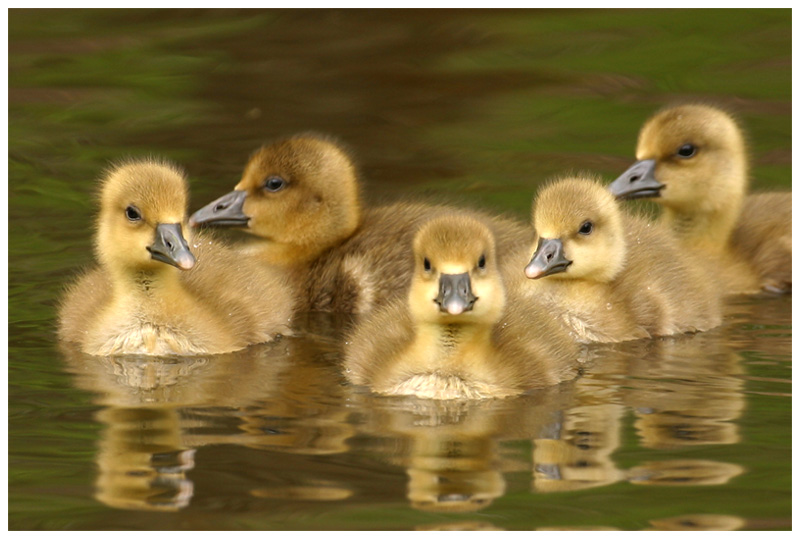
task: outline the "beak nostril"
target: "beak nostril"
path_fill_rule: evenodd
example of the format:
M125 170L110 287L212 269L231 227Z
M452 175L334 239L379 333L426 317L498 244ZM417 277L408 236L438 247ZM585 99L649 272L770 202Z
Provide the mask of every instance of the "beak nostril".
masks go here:
M632 183L639 180L642 177L638 175L634 175L630 177L629 181Z
M227 205L223 203L219 203L221 204L217 204L214 208L215 213L216 212L224 210L227 208Z

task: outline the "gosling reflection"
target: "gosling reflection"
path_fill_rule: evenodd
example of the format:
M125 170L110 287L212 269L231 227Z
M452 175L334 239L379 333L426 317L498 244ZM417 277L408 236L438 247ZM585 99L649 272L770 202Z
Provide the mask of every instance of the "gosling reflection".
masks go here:
M700 459L654 460L623 470L614 461L614 453L620 448L622 427L629 409L635 415L634 426L641 447L661 450L712 444L736 444L740 438L736 421L742 414L745 404L742 360L740 356L728 348L721 329L704 334L621 344L594 348L595 358L583 377L575 382L575 400L563 413L562 419L554 431L533 441L533 469L532 490L539 492L574 490L598 487L624 481L638 484L695 486L724 484L745 471L740 465Z
M539 492L549 492L575 490L596 487L613 483L624 479L624 472L618 469L610 456L620 446L620 426L624 411L622 406L614 404L596 404L570 408L565 414L555 437L534 440L533 459L533 490Z
M347 441L355 432L347 420L352 411L340 405L343 397L342 379L339 370L333 364L321 365L317 362L297 358L287 374L287 387L291 387L291 393L284 393L285 398L261 399L248 408L240 418L241 423L239 427L244 434L241 443L252 448L308 455L324 455L347 452ZM302 356L308 359L312 354L310 349Z
M747 523L744 519L731 515L709 514L689 514L672 517L648 520L651 526L643 531L731 531L743 529ZM552 526L536 528L539 531L623 531L618 528L603 526Z
M290 357L296 353L297 340L287 338L270 345L257 345L238 352L210 356L168 357L146 356L115 356L101 357L89 356L70 346L62 346L61 350L69 371L74 374L76 387L96 393L95 403L111 407L171 407L206 406L233 407L254 401L260 396L277 394L282 386L282 377L290 364Z
M187 447L181 433L179 412L175 409L107 408L98 412L97 419L108 426L100 442L97 456L98 476L96 483L96 499L108 506L123 509L161 511L176 511L188 505L194 492L193 484L186 476L186 472L194 467L194 450Z
M250 490L250 494L257 498L284 500L323 501L340 501L350 498L353 494L353 490L331 481L316 479L308 479L304 485L264 487Z
M635 424L642 446L657 449L668 449L698 445L738 443L740 438L737 420L743 412L745 405L742 358L722 344L723 337L715 332L689 337L652 341L649 355L631 361L629 380L624 391L625 402L632 408L636 416Z
M739 517L731 515L711 514L690 514L672 517L650 520L651 527L644 531L731 531L740 530L744 528L747 522L743 519Z
M420 436L415 440L414 455L410 458L407 473L409 477L408 488L408 498L414 508L427 511L454 512L476 511L488 506L497 498L505 494L506 484L500 471L493 468L493 463L484 456L497 452L496 442L489 438L463 437L439 433L441 436Z
M533 441L533 471L532 490L536 492L552 492L578 490L602 486L625 480L624 471L618 469L612 458L614 451L619 448L621 441L621 427L625 409L617 395L618 379L626 368L627 356L610 349L599 348L593 351L595 356L589 369L575 384L574 399L569 407L563 410L560 420L554 424L554 428ZM630 347L638 345L645 341L638 341Z
M516 440L538 436L541 431L551 429L559 407L565 403L570 390L568 384L558 388L551 388L506 401L422 400L413 398L389 399L364 394L360 395L364 409L374 409L364 428L373 436L388 437L392 442L385 445L390 451L382 456L391 463L405 467L408 478L407 495L411 507L423 511L455 513L481 511L507 492L503 472L529 470L525 457L508 450L501 442L506 439Z
M467 521L460 521L420 525L415 528L415 531L505 531L505 529L498 527L491 523L482 521L475 521L469 520Z
M693 459L677 459L679 460L648 462L630 469L628 473L630 482L634 484L669 486L702 486L726 484L731 479L743 473L745 469L738 465L709 460Z
M190 505L195 488L187 472L195 468L195 451L202 446L222 444L262 447L266 431L254 432L249 425L265 423L264 416L294 425L294 437L278 444L287 451L300 453L341 451L351 431L346 429L319 430L318 424L340 420L331 387L338 387L335 367L324 368L316 358L330 353L329 349L312 341L289 338L272 344L251 347L236 353L202 357L170 357L134 356L101 358L87 356L70 347L63 348L64 357L78 387L96 394L94 402L104 407L95 416L105 428L101 431L96 458L98 473L95 496L98 501L115 508L157 511L175 511ZM336 499L344 490L333 495L329 485L324 485L323 499ZM263 492L251 492L253 496L265 497ZM318 396L324 394L328 400L327 404Z

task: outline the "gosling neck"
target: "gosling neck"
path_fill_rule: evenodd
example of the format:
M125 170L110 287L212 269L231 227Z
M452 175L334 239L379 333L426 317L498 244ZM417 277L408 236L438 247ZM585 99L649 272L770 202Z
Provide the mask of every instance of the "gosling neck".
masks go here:
M268 265L286 268L290 268L309 264L318 257L325 251L332 246L318 245L314 244L310 245L281 243L268 240L260 240L252 243L248 248L249 251Z
M418 334L418 341L433 349L441 350L447 355L458 352L462 348L474 345L483 346L490 341L492 332L492 324L478 322L474 323L451 323L441 322L433 323L429 322L420 324Z
M681 242L693 248L700 248L712 252L720 252L725 250L740 214L746 195L748 179L748 164L743 149L738 157L730 157L725 164L724 169L718 171L716 176L706 179L712 188L708 194L689 204L672 205L665 201L661 219L674 233Z
M185 294L180 277L181 270L162 264L164 268L117 268L111 271L114 296L118 298L131 297L138 299L180 295Z
M324 234L314 234L306 238L301 238L288 242L277 241L269 238L259 238L252 241L248 248L252 254L256 256L266 263L275 266L289 268L310 264L328 250L346 241L356 233L362 221L359 213L353 220L337 230Z
M584 279L562 279L548 277L528 283L530 284L527 290L527 294L541 294L550 301L558 305L606 305L611 299L613 283Z
M706 208L697 208L691 211L665 206L662 214L661 221L672 230L680 242L693 248L699 248L713 252L717 252L725 250L740 213L743 197L740 195L729 199L725 204Z

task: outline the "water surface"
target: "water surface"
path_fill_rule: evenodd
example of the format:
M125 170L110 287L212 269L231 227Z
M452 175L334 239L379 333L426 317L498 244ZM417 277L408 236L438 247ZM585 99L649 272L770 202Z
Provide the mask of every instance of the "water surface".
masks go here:
M791 296L732 300L723 326L705 334L601 348L583 377L561 386L501 401L440 403L375 397L346 383L339 367L349 316L302 316L297 327L308 335L221 356L180 359L87 357L58 345L53 334L56 302L65 283L90 261L95 181L109 162L126 156L161 155L188 168L193 210L232 188L250 151L271 138L306 130L332 133L349 145L358 161L370 200L422 195L476 205L526 218L535 188L553 174L588 169L610 181L631 163L638 126L657 108L679 98L719 103L736 111L750 135L754 189L791 187L791 39L789 10L672 11L246 11L10 10L9 23L9 529L707 529L791 529Z

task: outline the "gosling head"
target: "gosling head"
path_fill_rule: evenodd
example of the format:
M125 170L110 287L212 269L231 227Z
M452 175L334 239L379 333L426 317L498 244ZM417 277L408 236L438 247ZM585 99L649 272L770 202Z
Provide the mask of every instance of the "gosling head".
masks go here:
M694 104L667 108L657 113L645 123L640 132L636 152L637 162L610 184L609 189L618 199L649 198L677 212L687 214L714 211L732 199L737 200L743 196L747 181L747 159L744 139L741 131L730 115L714 107Z
M195 261L184 236L187 201L187 184L182 172L172 165L152 160L144 160L121 164L109 171L102 182L100 192L100 209L95 247L98 257L102 264L114 270L129 271L161 271L169 265L186 271L194 267Z
M492 323L499 319L505 303L505 295L496 261L494 236L487 225L474 218L454 214L433 219L422 226L415 236L413 244L415 267L409 299L412 314L417 321L435 323Z
M356 170L348 154L332 140L316 135L300 135L274 142L259 149L250 157L240 181L232 192L210 203L193 214L190 219L190 225L228 226L239 227L274 244L296 249L313 255L346 238L354 232L360 221L360 199Z
M613 279L624 266L626 247L620 211L614 198L598 181L586 178L568 178L551 183L540 191L532 206L532 222L539 239L533 250L531 260L524 270L528 278L537 279L548 276L558 279L582 279L600 282L607 282Z

